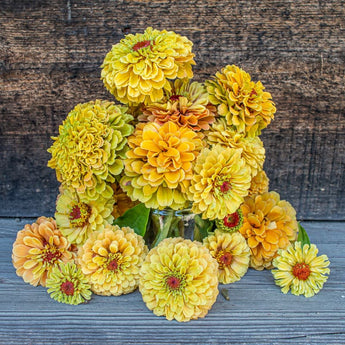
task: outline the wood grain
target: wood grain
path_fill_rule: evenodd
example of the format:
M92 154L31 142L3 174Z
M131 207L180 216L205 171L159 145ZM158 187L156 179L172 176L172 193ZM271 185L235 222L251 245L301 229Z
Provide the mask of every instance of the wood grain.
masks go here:
M148 26L175 31L193 40L197 64L194 70L196 80L203 81L227 64L237 64L250 73L254 80L261 80L271 94L277 106L276 120L262 134L267 152L265 168L271 180L271 189L277 191L295 207L301 219L345 219L345 100L344 96L345 54L345 2L337 0L325 1L243 1L171 1L165 0L143 1L86 1L79 0L53 1L20 1L2 0L0 7L0 89L1 93L0 112L0 196L0 216L26 216L53 215L57 184L54 172L46 167L49 156L46 151L52 143L49 137L57 134L59 125L76 104L98 98L112 100L100 81L100 66L107 51L127 33L141 32Z
M43 287L33 287L25 283L16 274L11 262L12 243L15 239L15 233L27 223L31 223L33 219L0 219L0 344L121 344L263 344L304 344L323 345L344 344L345 332L345 273L343 269L345 263L344 244L344 222L304 222L303 225L308 232L311 241L318 246L320 254L327 254L331 263L331 274L323 289L312 298L282 294L274 282L270 272L250 270L240 281L230 285L220 285L229 289L230 301L226 301L220 294L206 318L183 323L168 321L163 317L157 317L147 309L138 291L130 294L117 297L94 296L88 304L76 306L60 304L51 299Z

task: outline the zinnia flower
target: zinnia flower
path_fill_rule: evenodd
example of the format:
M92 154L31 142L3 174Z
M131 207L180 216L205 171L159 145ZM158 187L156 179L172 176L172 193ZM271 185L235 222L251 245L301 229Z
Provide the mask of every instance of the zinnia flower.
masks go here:
M188 39L173 32L164 30L162 31L154 30L148 27L143 34L128 35L117 44L113 46L111 50L106 56L102 66L102 79L107 89L122 103L145 103L156 102L163 98L163 90L170 90L170 85L167 79L184 78L193 78L192 67L195 63L193 59L194 55L191 51L193 43Z
M112 215L114 201L113 197L105 198L100 194L96 200L88 200L79 195L75 190L60 188L60 194L57 199L55 216L56 222L61 232L66 236L70 243L78 245L83 244L92 232L102 230L106 224L112 224L114 218Z
M81 271L74 263L69 263L65 264L61 264L53 268L48 277L46 284L51 297L55 300L62 303L77 305L91 299L91 290L86 278Z
M171 91L166 91L162 100L158 103L153 103L143 108L143 114L138 117L140 121L156 122L161 125L168 121L174 122L181 127L187 127L196 131L205 130L209 129L209 124L214 121L216 109L209 101L208 94L204 85L197 82L190 83L190 80L184 80L178 79L171 83Z
M47 275L51 272L52 268L62 262L68 262L73 260L73 253L69 251L70 245L67 240L57 228L54 218L39 217L32 225L26 224L23 230L18 232L16 240L13 245L12 256L12 260L18 276L22 276L25 282L35 286L39 285L46 286Z
M215 222L217 229L224 232L229 232L231 233L236 232L242 227L243 221L243 215L241 210L240 207L237 211L231 214L226 215L223 219L216 219Z
M250 250L243 236L239 233L226 233L216 230L214 234L204 238L203 243L206 248L210 250L211 255L216 259L219 265L218 274L218 279L220 283L227 284L240 280L244 276L248 269L250 254Z
M116 182L112 184L112 186L114 193L113 197L115 202L113 207L112 214L115 219L116 219L121 216L128 210L132 208L136 205L138 204L138 202L132 201L129 197L122 189L119 184L119 183Z
M217 277L218 265L215 259L213 259L210 253L201 243L180 238L165 238L158 246L151 249L145 260L140 272L140 283L139 288L144 301L149 309L157 316L164 316L169 320L175 319L180 322L205 316L216 300L218 293L218 281Z
M302 247L300 242L295 242L295 244L290 246L285 250L278 250L278 256L273 261L273 265L276 269L272 270L272 273L275 279L275 283L282 288L281 290L285 295L291 288L291 293L295 295L303 295L306 297L312 297L322 289L323 285L329 278L325 275L331 273L328 267L330 263L326 255L317 256L318 250L314 244L306 244Z
M128 142L130 149L127 153L127 158L125 161L124 177L120 181L121 186L127 193L132 200L138 200L144 203L149 208L162 208L169 207L173 209L180 209L185 207L188 202L187 194L190 181L193 175L192 166L202 146L202 142L197 133L186 127L182 128L170 121L161 126L156 123L139 124L136 129L133 135L129 138Z
M280 199L279 194L274 191L246 198L244 203L240 206L243 214L243 225L239 231L246 239L251 251L251 257L250 266L258 270L266 268L272 268L272 261L277 255L278 249L285 249L289 246L291 242L296 240L298 227L296 219L296 212L289 202Z
M251 170L251 175L254 176L258 173L258 171L262 170L265 159L265 150L262 142L259 137L246 137L230 127L226 123L225 119L221 118L211 126L210 130L207 132L206 137L207 143L210 145L220 144L224 147L238 148L242 149L242 156Z
M112 192L111 187L107 186L107 182L114 182L114 176L120 174L123 168L123 158L125 158L126 144L127 142L126 137L131 134L134 127L128 124L133 118L125 112L126 108L118 106L111 102L98 100L96 101L77 105L69 114L63 124L59 129L59 136L52 138L56 141L48 151L52 154L52 159L48 162L48 166L56 170L57 179L69 188L75 188L80 193L86 192L87 199L98 198L98 194L108 197Z
M192 212L197 213L202 213L203 218L212 219L221 219L230 214L235 212L243 201L243 199L248 193L248 189L250 185L250 170L241 156L242 149L225 148L220 145L215 145L211 150L206 148L202 150L196 161L193 178L191 184L190 191L193 202Z
M262 129L266 127L274 117L276 109L271 99L271 94L263 91L264 87L260 81L256 83L252 81L250 75L235 65L228 65L215 75L215 80L205 82L208 91L210 95L210 100L212 104L216 105L219 115L225 117L228 125L232 126L238 132L252 137L260 134Z
M261 170L253 177L251 181L251 185L249 189L249 194L247 195L251 196L257 194L263 194L269 191L269 180L264 170Z
M87 276L93 292L100 295L114 295L116 296L129 293L133 291L138 287L139 279L139 270L148 251L146 246L142 237L134 233L132 228L107 225L103 231L92 234L82 247L79 248L78 255L78 261L83 273Z

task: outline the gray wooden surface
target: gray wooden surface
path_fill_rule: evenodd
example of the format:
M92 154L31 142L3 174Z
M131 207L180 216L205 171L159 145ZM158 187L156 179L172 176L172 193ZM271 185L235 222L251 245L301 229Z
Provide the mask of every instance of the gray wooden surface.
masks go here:
M241 281L225 286L229 288L230 301L226 301L220 294L211 310L205 318L185 323L180 323L153 315L146 307L138 291L131 294L118 297L110 297L94 296L87 305L71 306L57 303L49 297L44 288L30 286L17 277L10 258L13 243L17 231L33 219L0 219L0 344L175 344L312 344L318 345L345 344L345 263L344 238L345 222L304 222L303 224L309 234L311 241L317 245L321 253L328 255L331 262L331 274L323 290L313 298L307 299L302 296L284 295L274 284L270 271L261 272L250 270Z

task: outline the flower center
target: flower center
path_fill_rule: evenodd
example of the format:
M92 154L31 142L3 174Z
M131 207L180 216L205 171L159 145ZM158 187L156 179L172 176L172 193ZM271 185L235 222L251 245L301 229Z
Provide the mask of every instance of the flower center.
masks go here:
M72 296L74 293L74 285L73 283L69 281L65 281L65 282L61 284L60 290L64 293L69 296Z
M231 185L229 181L223 181L225 182L221 182L223 183L218 186L220 187L218 187L221 192L225 194L231 189Z
M166 281L169 287L174 290L179 288L181 281L177 277L171 276L172 277L168 277Z
M310 269L309 265L304 263L297 263L293 268L292 272L294 276L300 280L307 280L311 272Z
M110 253L105 263L105 268L108 269L108 270L116 273L117 272L121 269L121 264L123 260L122 259L122 255L119 253Z
M88 204L80 202L72 206L72 209L69 215L69 219L71 224L78 227L81 227L86 225L91 214L91 208Z
M62 254L61 252L54 247L49 246L48 248L44 250L43 257L43 261L52 264L57 260L61 258Z
M172 294L179 294L182 290L186 283L185 280L184 275L182 275L178 272L174 272L169 274L165 277L165 282L168 289Z
M151 46L151 42L150 40L144 40L146 41L141 41L136 43L132 48L133 51L137 51L144 48ZM153 42L152 42L153 45L155 43Z
M228 214L228 215L224 217L223 221L225 226L230 228L235 227L239 224L240 220L240 218L238 212L234 212L236 213Z
M118 264L117 260L113 259L115 260L113 260L109 262L107 267L109 271L110 270L115 271L118 269Z
M216 259L221 269L222 268L225 266L229 266L231 264L232 260L232 254L228 252L221 250L221 252L220 250L216 256Z
M174 102L180 100L178 99L183 96L179 95L173 95L170 97L170 101Z

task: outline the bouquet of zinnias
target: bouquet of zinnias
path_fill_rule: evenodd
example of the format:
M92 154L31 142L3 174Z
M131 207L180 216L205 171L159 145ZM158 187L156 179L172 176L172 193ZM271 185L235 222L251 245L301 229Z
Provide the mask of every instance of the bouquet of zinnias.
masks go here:
M327 257L318 257L302 229L296 246L291 245L297 240L298 226L295 209L286 201L281 200L278 193L268 190L268 179L263 169L265 150L259 134L272 121L276 109L269 93L264 91L263 83L252 81L250 75L236 65L228 65L203 83L192 81L194 60L191 41L171 31L160 31L147 28L143 34L128 35L112 48L103 61L101 77L105 86L120 104L111 101L97 100L77 105L69 114L59 129L59 133L49 151L53 155L47 166L56 170L56 176L61 185L56 205L55 219L42 217L18 233L13 249L13 261L19 275L33 285L47 286L52 297L61 302L77 304L89 299L92 292L103 295L118 295L131 292L139 286L144 301L155 314L182 321L205 316L218 296L218 282L228 284L238 280L246 273L248 266L259 269L276 267L275 278L284 291L310 296L320 290L329 271ZM149 253L142 236L149 233L148 221L150 210L182 210L190 207L195 217L198 242L173 236L168 230L158 234ZM296 264L290 260L291 270L285 273L284 257L303 249L303 255L296 255ZM169 218L169 227L174 222Z

